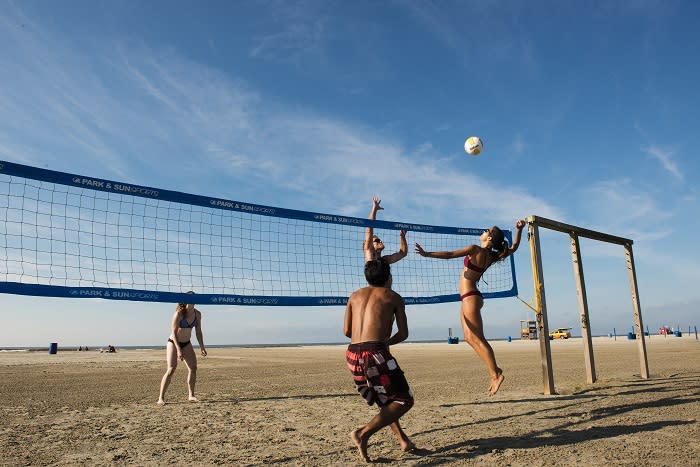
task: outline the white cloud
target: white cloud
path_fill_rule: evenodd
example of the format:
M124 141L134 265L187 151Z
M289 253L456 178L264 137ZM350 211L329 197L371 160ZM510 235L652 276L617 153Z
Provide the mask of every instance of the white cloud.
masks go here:
M668 261L660 261L658 244L666 244L680 234L672 226L673 213L649 188L632 179L624 178L598 182L584 189L579 197L582 204L582 220L573 224L586 225L590 229L633 240L635 256L641 260L665 264L666 273L675 268L670 266L685 263L682 249L678 249L678 255L669 255ZM619 246L594 242L589 251L596 256L616 257L620 255Z
M608 230L620 232L629 232L632 225L640 225L646 219L654 219L657 225L661 221L670 217L667 208L659 206L659 199L645 187L637 184L631 178L623 178L614 180L600 181L584 189L580 199L587 207L589 216L593 218L595 224Z
M642 150L660 162L661 162L663 168L679 180L684 182L684 178L683 174L676 163L673 159L674 151L666 150L656 146L649 146L647 147L643 147Z
M444 44L451 49L466 61L472 55L470 47L466 46L462 31L450 25L451 14L445 11L448 4L436 4L432 2L418 2L411 1L407 2L397 2L405 8L430 32L434 35Z
M519 64L522 70L532 76L537 74L539 66L537 59L537 48L528 34L530 18L527 11L522 10L518 3L509 4L507 8L496 2L432 2L396 1L413 16L420 25L459 58L467 68L487 69L481 61L500 63ZM526 25L520 25L521 21L528 21Z
M323 55L328 38L332 31L328 24L331 19L317 10L324 8L324 3L316 4L309 2L298 4L293 4L286 2L274 2L274 6L270 8L275 24L271 27L277 31L257 36L249 51L250 56L276 62L293 63L300 66L306 57L318 57ZM315 9L314 5L321 7Z
M523 186L500 186L497 182L470 172L461 155L439 154L430 141L408 149L374 131L333 116L280 104L277 97L261 95L245 82L206 65L185 58L173 50L155 50L133 41L94 43L93 62L76 53L71 46L45 32L46 36L13 37L20 52L5 59L7 73L0 97L11 104L14 120L1 110L0 150L13 155L22 147L40 166L47 156L34 144L37 139L51 145L61 139L61 152L71 156L62 160L62 169L161 187L156 177L168 179L166 187L221 196L238 193L239 182L255 182L266 187L265 193L286 207L332 212L355 201L362 216L373 193L384 197L392 212L385 217L423 223L475 226L497 223L511 223L518 217L534 212L547 217L561 218L558 210ZM7 122L20 120L36 131L36 139L19 135ZM27 86L40 88L39 82L53 82L51 89L30 93ZM291 28L289 34L305 35L304 30ZM249 194L243 201L261 202ZM310 43L320 36L308 33ZM296 42L303 49L304 39Z

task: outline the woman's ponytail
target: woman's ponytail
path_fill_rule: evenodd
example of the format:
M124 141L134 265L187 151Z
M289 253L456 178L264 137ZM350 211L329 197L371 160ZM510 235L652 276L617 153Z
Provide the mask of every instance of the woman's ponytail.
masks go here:
M503 233L499 227L494 226L489 229L491 236L491 250L494 262L502 260L508 256L509 248L508 242L505 238Z

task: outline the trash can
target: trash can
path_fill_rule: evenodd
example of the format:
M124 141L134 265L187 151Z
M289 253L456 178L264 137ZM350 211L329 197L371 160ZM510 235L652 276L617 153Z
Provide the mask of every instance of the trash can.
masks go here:
M55 343L50 343L49 346L48 353L51 354L56 354L57 352L57 350L58 344L54 342Z
M629 332L627 335L628 340L635 340L636 338L636 334L632 332Z
M677 337L682 337L682 334L680 330L676 330L678 331L674 331L674 336Z

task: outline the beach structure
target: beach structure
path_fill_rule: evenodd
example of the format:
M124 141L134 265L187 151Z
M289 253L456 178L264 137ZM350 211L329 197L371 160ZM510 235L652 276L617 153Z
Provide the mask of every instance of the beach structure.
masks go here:
M520 320L520 335L521 339L535 340L538 338L537 327L537 321L531 320Z
M551 394L555 392L550 348L546 301L539 234L539 229L544 228L564 233L569 235L571 254L578 299L581 330L584 346L584 355L587 382L591 384L596 381L596 376L591 334L583 265L580 252L579 238L583 237L599 241L623 246L630 286L633 313L634 333L637 337L641 377L645 379L649 377L648 363L643 328L642 316L633 255L632 240L567 224L537 216L532 215L526 218L532 261L533 282L535 290L535 311L538 329L543 372L544 394Z

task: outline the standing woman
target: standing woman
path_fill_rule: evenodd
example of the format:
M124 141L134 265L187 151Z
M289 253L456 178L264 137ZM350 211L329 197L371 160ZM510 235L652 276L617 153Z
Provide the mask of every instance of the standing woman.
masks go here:
M171 321L171 334L166 345L166 360L168 367L161 381L159 398L156 404L165 405L164 397L177 365L178 360L183 360L188 368L188 384L189 392L188 401L197 402L195 395L195 389L197 366L197 358L191 342L192 329L195 329L197 340L203 357L207 355L204 343L201 324L202 318L201 312L195 308L194 304L179 303ZM195 294L189 290L188 294Z
M484 335L481 311L484 303L482 293L477 289L477 284L486 270L493 264L504 259L515 252L519 245L525 222L519 219L516 223L516 233L513 245L509 246L500 228L493 226L482 233L479 239L481 245L470 245L454 251L427 252L416 242L415 251L422 256L441 259L450 259L464 256L464 268L460 277L459 286L461 301L461 321L465 340L474 350L486 365L491 379L488 394L495 395L504 380L503 372L497 365L494 352Z

